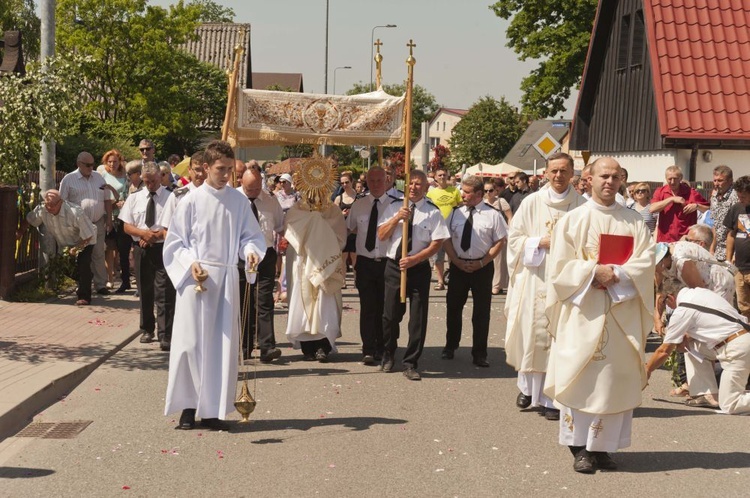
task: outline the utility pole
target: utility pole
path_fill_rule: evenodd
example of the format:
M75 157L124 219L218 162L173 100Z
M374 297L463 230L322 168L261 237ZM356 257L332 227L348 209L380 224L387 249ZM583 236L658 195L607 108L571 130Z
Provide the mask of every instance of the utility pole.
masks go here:
M55 18L56 0L41 0L40 4L41 26L41 61L44 69L47 69L46 60L55 55L55 39L56 23ZM56 145L54 139L41 142L41 147L39 177L39 184L41 191L44 191L56 188L55 171Z

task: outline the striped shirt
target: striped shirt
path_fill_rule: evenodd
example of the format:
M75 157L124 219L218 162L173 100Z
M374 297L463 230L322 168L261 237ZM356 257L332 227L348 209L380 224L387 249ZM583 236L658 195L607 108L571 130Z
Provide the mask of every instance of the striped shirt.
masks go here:
M84 177L81 173L79 169L66 175L61 182L60 187L60 197L64 200L81 207L86 215L93 223L97 223L106 213L105 205L104 201L110 199L110 192L102 188L107 184L102 175L96 172L92 172L89 177Z

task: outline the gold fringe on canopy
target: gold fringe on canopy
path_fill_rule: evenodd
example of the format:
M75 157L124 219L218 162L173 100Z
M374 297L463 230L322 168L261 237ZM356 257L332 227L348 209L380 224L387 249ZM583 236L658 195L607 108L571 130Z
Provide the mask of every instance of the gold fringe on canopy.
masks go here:
M405 96L394 97L381 90L371 93L348 96L311 94L258 90L244 90L238 93L238 118L235 129L230 130L230 141L237 146L248 146L294 144L359 145L382 146L404 146L404 132L403 119Z

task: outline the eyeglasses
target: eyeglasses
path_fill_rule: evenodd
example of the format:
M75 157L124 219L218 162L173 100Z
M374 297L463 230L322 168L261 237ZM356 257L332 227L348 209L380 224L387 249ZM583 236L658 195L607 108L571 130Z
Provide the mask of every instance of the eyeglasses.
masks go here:
M484 192L486 193L490 193L494 192L494 189L485 189Z
M636 194L644 194L650 192L647 190L641 189L633 191Z
M142 152L145 152L149 150L153 149L153 147L144 147L146 148L142 148L138 149Z

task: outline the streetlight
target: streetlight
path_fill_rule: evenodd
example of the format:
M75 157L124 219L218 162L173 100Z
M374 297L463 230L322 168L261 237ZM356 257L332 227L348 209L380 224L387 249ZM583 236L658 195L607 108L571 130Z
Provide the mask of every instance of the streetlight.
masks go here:
M324 94L327 94L328 76L328 52L329 30L329 0L326 0L326 13L325 36L325 52L324 75Z
M333 86L333 90L334 96L336 93L336 71L340 69L352 69L352 67L350 66L339 66L341 67L336 67L334 70Z
M370 67L370 89L372 92L373 78L373 62L374 54L373 56L374 37L374 33L377 28L395 28L398 26L394 24L389 24L385 25L379 25L372 28L371 37L371 41L370 48L371 46Z

